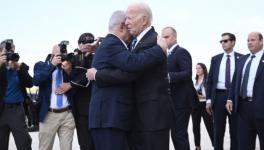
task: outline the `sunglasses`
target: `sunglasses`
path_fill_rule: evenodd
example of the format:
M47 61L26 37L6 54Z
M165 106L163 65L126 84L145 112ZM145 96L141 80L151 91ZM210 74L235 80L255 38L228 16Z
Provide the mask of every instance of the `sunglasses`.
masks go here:
M227 40L221 40L220 43L222 44L223 43L227 43L227 42L232 40L228 39L225 39Z

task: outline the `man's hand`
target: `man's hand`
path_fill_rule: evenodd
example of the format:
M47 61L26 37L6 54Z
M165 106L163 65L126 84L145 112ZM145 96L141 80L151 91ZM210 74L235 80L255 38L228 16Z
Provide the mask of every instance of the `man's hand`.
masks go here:
M206 106L206 110L209 115L212 115L213 109L212 108L212 104L211 103L207 103Z
M9 60L8 65L11 69L19 71L18 70L20 69L21 63L19 63L15 61L10 61Z
M61 58L61 56L60 55L57 55L53 56L53 57L51 61L51 62L54 66L58 66L57 65L62 63Z
M168 47L166 42L165 39L159 36L157 36L157 44L162 48L164 53L167 55L167 51Z
M87 70L86 76L88 80L95 80L95 75L97 71L95 68L91 68Z
M7 59L7 57L4 53L0 53L0 66L6 63Z
M232 114L233 108L233 102L231 100L227 100L226 105L225 106L229 114Z
M63 94L70 90L72 87L70 83L69 82L65 83L66 82L62 83L56 90L55 93L58 94Z

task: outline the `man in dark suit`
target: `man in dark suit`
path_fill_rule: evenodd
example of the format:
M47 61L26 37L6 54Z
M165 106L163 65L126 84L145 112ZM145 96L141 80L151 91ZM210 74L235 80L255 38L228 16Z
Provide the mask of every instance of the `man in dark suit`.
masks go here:
M225 108L226 101L228 98L228 94L229 92L233 74L239 58L242 56L241 54L234 52L233 48L234 48L236 40L235 35L231 33L223 33L222 38L220 42L222 45L223 50L224 48L224 53L219 54L211 58L211 64L207 84L207 100L206 109L209 114L213 114L214 124L214 144L215 150L223 150L223 142L225 131L226 122L226 118L228 115L229 123L229 128L231 140L230 145L231 143L230 150L237 150L236 123L236 114L229 115Z
M192 80L192 60L191 56L187 50L181 47L177 43L177 34L175 29L171 27L165 27L162 31L162 37L166 40L168 47L168 58L167 62L168 66L168 75L170 86L170 91L171 97L173 101L176 115L175 116L175 120L174 125L171 130L171 135L175 150L176 149L185 150L189 150L190 148L188 137L188 125L191 112L192 105L194 100L195 91Z
M92 92L92 97L90 106L89 125L91 129L94 142L97 150L124 150L128 148L127 137L127 131L131 130L132 115L133 107L133 100L131 84L111 85L107 87L101 87L95 82ZM125 25L125 12L121 11L114 12L109 21L109 33L102 42L96 51L92 66L97 69L114 68L119 68L125 71L133 72L142 71L163 61L166 57L160 46L156 45L142 53L138 54L131 53L128 49L125 42L129 41L131 37Z
M238 130L241 132L238 132L238 150L248 150L255 149L255 138L257 133L260 143L260 149L264 149L264 91L263 93L264 85L264 62L263 37L261 33L257 32L251 32L248 36L248 47L250 51L250 54L243 56L240 60L236 68L231 89L230 98L226 104L227 112L232 113L238 112Z
M74 109L72 102L72 96L69 90L66 94L62 94L57 90L63 82L69 82L69 77L67 73L61 69L61 53L60 48L57 44L53 48L51 56L50 61L46 62L37 62L34 67L34 74L33 81L34 85L39 86L39 93L38 100L40 104L39 117L40 124L39 127L39 150L45 150L52 149L56 133L58 134L60 142L61 149L66 150L72 150L72 143L75 126L73 115L71 109Z
M134 106L132 125L132 132L129 141L130 149L143 150L161 150L159 149L168 150L169 148L169 129L171 126L171 120L172 116L168 93L167 69L166 66L166 57L164 58L155 65L146 69L131 83L133 92L132 99ZM151 24L152 15L149 6L144 3L136 3L129 5L126 14L126 21L125 23L130 33L134 38L131 44L131 52L140 55L145 54L149 54L148 50L153 47L157 47L157 34ZM122 73L127 74L121 71L111 70L113 71L98 70L98 74L96 74L96 82L101 81L118 84L131 81L132 80L125 77ZM148 57L147 61L151 61L151 57ZM125 59L121 59L122 60L123 64ZM158 54L161 56L165 54ZM133 69L133 67L127 69Z
M18 60L12 59L11 55L14 51L14 45L10 43L10 47L8 48L7 41L3 41L0 46L0 144L1 150L8 150L10 133L12 132L16 145L18 150L31 150L31 144L32 140L30 136L27 131L25 121L24 115L23 102L27 95L26 91L26 87L33 87L32 78L28 73L29 67L24 63L18 63Z

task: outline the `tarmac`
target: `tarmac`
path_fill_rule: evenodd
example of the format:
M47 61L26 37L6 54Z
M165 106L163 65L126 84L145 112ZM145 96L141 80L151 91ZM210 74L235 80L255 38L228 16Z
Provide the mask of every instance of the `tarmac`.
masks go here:
M201 122L201 149L204 150L213 150L213 148L207 132L206 130L203 122ZM38 132L30 132L30 134L32 138L32 150L38 150L38 143L39 145L38 136ZM192 122L190 118L189 128L188 126L188 128L189 138L191 150L193 150L195 149L194 142L194 138L192 130ZM230 141L229 134L228 125L227 123L226 130L224 141L224 150L229 150ZM79 146L78 144L76 132L74 134L73 142L73 146L72 150L79 150ZM9 150L16 150L15 142L14 141L12 136L10 136L9 146ZM59 145L59 141L57 136L56 136L53 148L53 150L60 150ZM170 150L174 150L174 148L171 140L170 142ZM259 150L259 143L257 140L256 150Z

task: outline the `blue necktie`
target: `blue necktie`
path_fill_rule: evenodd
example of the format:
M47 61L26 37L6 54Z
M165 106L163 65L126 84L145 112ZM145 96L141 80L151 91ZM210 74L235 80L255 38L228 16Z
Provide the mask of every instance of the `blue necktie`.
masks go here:
M252 61L255 56L256 55L252 55L250 60L247 64L245 70L243 80L241 85L241 89L240 94L243 99L247 98L247 88L249 76L250 69Z
M226 65L225 81L225 86L228 90L230 88L231 80L230 82L231 78L230 71L231 73L230 64L230 55L225 55L227 56Z
M62 83L62 79L61 68L57 67L56 80L56 87L59 87ZM63 95L61 94L57 94L57 105L59 108L62 107L63 101Z
M135 47L137 42L137 38L133 38L131 45L131 49L132 51Z

